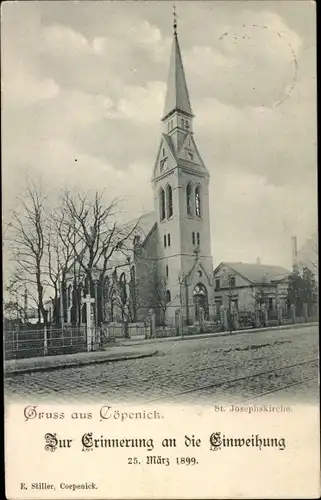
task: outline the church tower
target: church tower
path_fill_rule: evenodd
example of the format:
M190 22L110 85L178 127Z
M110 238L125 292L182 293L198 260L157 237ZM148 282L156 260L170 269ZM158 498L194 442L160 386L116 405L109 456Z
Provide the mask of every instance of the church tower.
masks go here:
M158 280L166 282L169 303L167 314L168 322L172 324L177 308L181 308L185 322L191 324L198 319L200 307L204 310L205 318L210 319L213 308L213 287L212 282L213 268L211 250L209 201L209 186L210 174L203 161L197 147L193 130L194 115L192 110L177 33L176 15L174 21L174 30L164 114L162 119L163 131L154 167L153 178L155 209L157 220L158 243L157 247L157 268Z

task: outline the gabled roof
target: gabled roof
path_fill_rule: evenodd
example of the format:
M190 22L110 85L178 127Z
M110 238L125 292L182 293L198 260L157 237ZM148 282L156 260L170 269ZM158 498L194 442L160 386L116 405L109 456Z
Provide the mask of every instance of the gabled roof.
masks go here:
M219 269L224 265L228 267L233 271L240 275L250 282L254 284L261 283L268 283L281 281L289 276L292 272L281 266L266 265L246 263L240 262L222 262L214 271L214 276Z
M180 167L184 167L192 171L197 172L204 175L206 177L210 176L209 175L209 173L206 167L203 165L198 164L192 161L190 161L186 159L179 158L178 163L178 164Z
M153 212L146 213L134 219L127 224L128 229L132 228L134 229L131 234L125 242L125 249L114 250L112 256L108 262L108 269L123 265L129 262L128 261L127 258L131 248L133 247L135 236L140 236L140 243L143 244L146 240L156 224L156 211L151 211ZM96 267L99 268L102 266L103 257L101 257L100 261L96 263ZM69 268L68 272L72 274L74 263L72 263ZM86 249L82 253L84 256Z
M152 232L156 225L156 211L151 211L135 219L130 222L130 226L136 227L131 236L126 243L126 247L127 249L131 247L134 248L134 241L135 237L140 236L139 244L144 245L144 244ZM127 259L128 255L128 252L116 251L113 255L109 262L108 268L112 268L118 266L125 265L129 263Z
M165 101L164 116L165 117L176 110L185 112L191 116L193 115L190 102L182 59L181 53L177 36L177 33L174 33L169 72L166 97Z
M133 221L133 224L137 223L137 228L134 232L132 236L132 237L133 242L136 235L140 236L141 243L143 243L147 238L151 232L155 224L157 219L155 211L152 211L145 214L144 214Z
M210 284L211 284L212 279L211 278L207 273L204 267L201 262L199 257L197 257L192 267L188 273L187 272L187 277L190 278L193 276L193 272L194 273L196 268L201 269Z
M162 133L162 137L165 141L169 148L175 160L177 161L177 157L174 146L172 142L172 140L170 136L166 134Z

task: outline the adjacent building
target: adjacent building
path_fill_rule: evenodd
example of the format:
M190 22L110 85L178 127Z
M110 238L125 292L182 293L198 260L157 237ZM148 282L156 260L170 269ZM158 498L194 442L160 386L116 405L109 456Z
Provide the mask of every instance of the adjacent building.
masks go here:
M214 271L214 297L216 314L218 313L221 305L227 308L232 304L240 311L245 309L249 311L264 303L269 310L275 310L278 304L283 310L287 309L287 303L290 271L280 266L262 265L259 261L255 264L239 262L221 262Z

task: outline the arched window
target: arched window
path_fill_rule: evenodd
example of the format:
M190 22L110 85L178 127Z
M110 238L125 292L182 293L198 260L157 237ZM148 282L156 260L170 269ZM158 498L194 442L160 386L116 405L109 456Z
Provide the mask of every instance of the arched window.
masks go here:
M181 122L181 127L184 128L184 120L182 117Z
M192 215L191 197L192 192L192 188L190 183L189 183L186 188L186 201L187 215Z
M192 235L192 244L195 245L195 232L193 232Z
M193 291L193 300L195 307L195 317L197 321L200 317L200 310L202 309L204 312L204 319L208 319L209 317L209 311L208 296L206 288L202 283L198 283L195 287Z
M200 186L197 186L195 190L195 213L197 217L201 217L201 199L200 190Z
M166 189L167 207L167 218L170 218L173 214L173 204L172 193L172 189L170 185L168 185Z
M164 220L165 218L165 192L163 188L161 188L160 191L160 197L159 195L160 201L160 220Z
M167 264L166 266L166 278L168 278L169 274L169 269Z
M122 273L120 277L120 296L121 302L124 306L126 304L127 300L127 295L126 282L126 278L125 273Z
M166 303L172 302L171 301L171 294L169 290L167 290L166 293Z

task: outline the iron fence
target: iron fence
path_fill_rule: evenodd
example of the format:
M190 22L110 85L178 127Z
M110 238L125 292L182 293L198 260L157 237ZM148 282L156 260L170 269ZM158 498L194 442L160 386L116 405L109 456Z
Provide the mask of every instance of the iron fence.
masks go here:
M6 330L4 333L4 360L45 356L49 355L70 354L70 353L83 352L87 350L87 338L85 328L71 328L55 329L45 328L33 330Z

